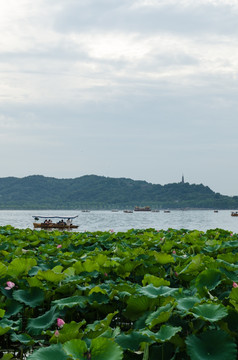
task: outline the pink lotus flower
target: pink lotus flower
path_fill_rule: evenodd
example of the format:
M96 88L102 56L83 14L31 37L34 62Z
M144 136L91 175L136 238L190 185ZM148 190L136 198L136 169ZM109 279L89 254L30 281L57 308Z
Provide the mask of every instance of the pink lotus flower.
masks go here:
M60 328L62 328L65 323L63 319L59 318L57 318L57 326Z
M56 248L61 248L63 246L60 244L56 246L58 247Z
M109 275L105 272L104 275L106 277Z
M10 281L9 281L5 284L7 284L7 288L6 286L5 289L10 290L14 287L15 287L15 283L14 283Z
M111 228L110 233L114 233L114 230L112 229Z
M237 288L238 286L238 284L235 282L233 282L233 288Z
M57 329L54 334L57 338L59 335L59 331Z
M172 253L175 254L176 254L176 251L174 249Z
M177 277L178 277L178 273L176 272L173 274Z

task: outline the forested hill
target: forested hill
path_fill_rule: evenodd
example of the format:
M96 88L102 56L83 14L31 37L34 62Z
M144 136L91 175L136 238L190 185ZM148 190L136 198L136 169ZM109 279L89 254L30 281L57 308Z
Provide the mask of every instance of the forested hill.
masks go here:
M10 177L0 178L0 209L115 209L135 208L133 206L150 206L154 209L175 208L197 208L238 209L238 196L230 197L213 192L208 186L185 183L173 183L162 186L149 183L145 181L136 181L124 178L112 178L92 175L88 175L72 179L60 179L36 175L20 178Z

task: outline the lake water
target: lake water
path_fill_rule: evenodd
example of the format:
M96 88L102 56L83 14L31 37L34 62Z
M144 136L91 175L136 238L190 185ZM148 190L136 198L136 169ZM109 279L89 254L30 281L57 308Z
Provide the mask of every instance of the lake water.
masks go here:
M173 210L169 213L164 213L164 211L156 212L141 212L125 213L122 211L115 212L109 211L92 211L88 212L76 211L44 211L24 211L0 210L0 226L11 225L16 228L29 228L33 229L33 216L39 215L46 216L79 216L74 220L74 224L79 226L76 231L103 231L114 230L115 232L122 231L126 231L133 228L138 229L154 228L157 230L161 229L166 230L169 228L179 229L183 228L185 229L205 231L209 229L221 228L238 234L238 217L231 217L231 210L222 210L216 213L212 210L188 210L184 211L178 210Z

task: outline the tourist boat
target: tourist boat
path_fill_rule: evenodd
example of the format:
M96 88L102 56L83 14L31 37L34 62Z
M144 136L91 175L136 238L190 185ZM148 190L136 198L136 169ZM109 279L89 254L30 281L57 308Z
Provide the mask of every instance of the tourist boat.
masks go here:
M78 228L78 225L74 225L72 224L72 220L79 216L77 215L75 216L33 216L34 220L37 221L41 221L39 222L33 222L33 224L34 228L51 229L74 229ZM56 219L58 220L53 220ZM44 222L43 220L44 218Z
M149 206L141 207L136 206L134 209L134 211L151 211L151 208Z
M238 211L234 212L233 213L232 211L231 216L238 216Z

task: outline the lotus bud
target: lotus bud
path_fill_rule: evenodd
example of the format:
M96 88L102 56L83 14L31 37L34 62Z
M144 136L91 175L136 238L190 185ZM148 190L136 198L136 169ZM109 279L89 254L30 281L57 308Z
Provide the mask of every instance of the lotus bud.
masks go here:
M235 282L233 282L233 288L237 288L238 286L238 284Z
M57 325L59 328L63 327L63 326L65 323L63 319L59 318L57 318Z

